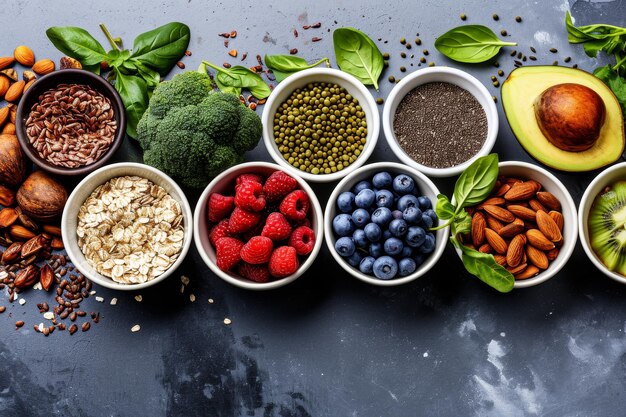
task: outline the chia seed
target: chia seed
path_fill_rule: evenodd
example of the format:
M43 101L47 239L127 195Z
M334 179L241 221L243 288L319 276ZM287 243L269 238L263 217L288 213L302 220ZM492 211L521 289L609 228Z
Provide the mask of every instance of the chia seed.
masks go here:
M412 90L403 98L396 111L394 118L394 133L401 148L413 159L420 164L434 168L446 168L458 165L470 159L480 150L486 139L487 133L487 120L485 111L473 95L466 90L450 83L442 82L434 82L421 85Z

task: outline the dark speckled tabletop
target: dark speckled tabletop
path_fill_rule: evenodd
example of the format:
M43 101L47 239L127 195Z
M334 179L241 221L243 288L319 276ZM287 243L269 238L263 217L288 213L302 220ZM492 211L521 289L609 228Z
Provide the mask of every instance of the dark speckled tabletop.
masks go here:
M142 293L143 302L135 302L134 295L95 288L105 303L89 298L82 307L102 313L101 321L88 332L73 335L57 332L46 338L31 329L42 320L34 304L52 297L36 290L24 293L26 305L10 304L4 294L0 301L8 310L0 316L0 416L185 416L260 416L267 417L376 416L626 416L626 288L605 277L591 265L579 245L567 266L554 278L539 286L500 295L466 273L450 247L436 267L421 279L403 287L379 288L360 283L338 267L324 248L317 262L301 279L282 289L258 294L232 287L211 274L193 248L181 268L166 282ZM54 25L82 25L104 43L97 24L103 22L129 45L138 33L175 19L191 26L193 56L185 59L188 68L195 69L203 57L219 64L229 58L217 33L236 29L239 34L230 46L249 53L246 63L253 65L257 53L284 53L296 47L307 60L332 55L331 31L338 26L354 26L368 33L394 59L382 78L380 96L389 94L388 75L400 76L399 65L417 70L417 58L401 63L399 38L413 39L418 31L431 61L468 70L499 96L489 80L495 69L488 65L460 65L444 58L433 47L435 36L460 23L459 13L467 13L469 23L487 24L498 33L504 28L523 50L536 46L538 63L562 62L567 55L584 70L600 64L585 56L580 46L567 44L564 11L571 10L578 23L609 23L626 26L626 1L523 0L458 2L454 0L273 2L183 0L163 2L134 1L79 2L57 1L12 5L2 13L0 56L25 42L40 56L61 57L45 37L45 28ZM498 103L502 125L495 149L503 160L531 160L512 135ZM585 188L596 173L558 174L578 203ZM127 139L117 160L139 160L138 148ZM372 161L395 160L381 136ZM292 28L320 21L323 28L293 37ZM246 159L270 160L262 143ZM507 50L499 57L501 68L508 72L514 66ZM333 186L314 186L324 204ZM179 292L183 273L192 279L184 295ZM435 180L440 189L449 192L454 181ZM26 326L16 332L15 320L25 320ZM141 332L130 333L134 324L141 324ZM322 42L310 43L311 36L322 36ZM491 14L499 13L500 21L494 23ZM116 306L109 305L113 296L119 298ZM194 206L198 194L188 194ZM514 21L515 15L523 16L522 24ZM227 317L233 321L229 327L222 322Z

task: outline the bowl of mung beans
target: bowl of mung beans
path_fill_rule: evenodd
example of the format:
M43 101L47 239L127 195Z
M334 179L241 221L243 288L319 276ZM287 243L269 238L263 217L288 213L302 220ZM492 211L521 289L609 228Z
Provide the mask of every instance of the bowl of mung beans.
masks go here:
M262 117L264 143L274 161L288 170L294 171L305 180L313 182L332 182L340 179L364 164L374 150L380 129L378 110L373 97L362 83L352 76L339 70L327 68L315 68L297 72L283 81L274 89L265 106Z

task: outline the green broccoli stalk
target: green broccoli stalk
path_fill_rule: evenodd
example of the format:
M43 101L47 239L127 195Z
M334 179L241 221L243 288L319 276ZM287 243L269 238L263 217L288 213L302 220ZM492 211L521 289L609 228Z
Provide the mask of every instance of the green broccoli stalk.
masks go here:
M207 75L196 72L186 72L175 76L172 80L163 82L157 86L150 100L149 106L137 126L137 139L144 152L144 162L163 171L185 186L193 188L202 188L216 175L228 168L243 161L244 152L251 150L258 144L262 131L262 125L258 115L240 103L239 98L233 94L214 92L211 81Z

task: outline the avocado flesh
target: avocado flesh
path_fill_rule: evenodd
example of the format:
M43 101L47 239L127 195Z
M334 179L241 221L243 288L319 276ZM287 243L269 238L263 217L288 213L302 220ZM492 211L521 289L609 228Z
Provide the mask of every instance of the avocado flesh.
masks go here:
M612 91L599 79L587 72L577 69L555 66L528 66L516 69L510 73L501 90L503 107L511 129L524 149L538 161L550 167L564 171L577 172L594 170L615 162L623 154L625 141L624 120L620 105ZM534 101L548 88L562 83L572 83L584 85L595 91L602 99L606 108L606 116L598 139L592 147L587 150L578 152L565 151L552 144L544 135L540 128L535 115Z
M597 196L590 211L588 222L591 246L598 257L607 268L626 276L626 181L619 181L612 186L610 190Z

